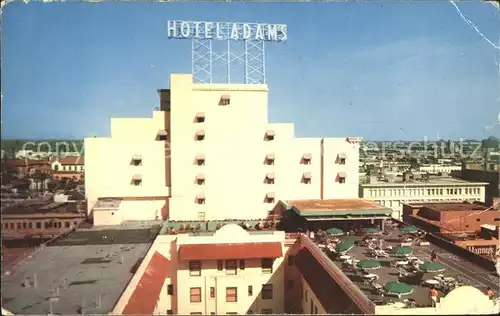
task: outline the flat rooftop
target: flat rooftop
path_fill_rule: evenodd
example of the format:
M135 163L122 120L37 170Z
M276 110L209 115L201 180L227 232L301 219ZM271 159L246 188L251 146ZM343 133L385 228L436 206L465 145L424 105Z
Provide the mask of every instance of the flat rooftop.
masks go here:
M339 215L340 216L354 214L363 215L367 213L376 214L388 214L392 213L392 210L378 204L373 201L356 198L354 199L349 199L309 200L294 200L282 201L286 206L294 210L298 215L305 216L322 216L326 215L333 216Z
M82 306L85 314L108 314L114 306L148 250L158 231L160 226L147 228L137 229L118 228L93 230L89 229L75 232L34 254L2 279L2 303L3 307L15 314L69 314L80 314Z
M409 205L415 206L419 206L441 212L456 211L480 211L488 209L485 206L476 204L468 203L410 203Z
M377 260L381 263L381 267L369 272L378 276L377 283L383 286L386 283L392 281L398 281L406 283L414 288L413 294L403 296L399 299L392 296L383 296L378 295L372 286L364 283L362 279L343 265L342 261L330 258L357 287L374 303L378 305L384 305L390 301L395 302L410 298L414 299L417 307L429 307L429 288L424 284L418 284L409 279L400 278L396 269L390 266L390 261L397 259L394 257L376 259L368 255L366 246L358 245L351 249L347 254L358 260L369 259ZM486 292L487 286L498 291L500 279L487 270L465 259L461 258L438 246L432 244L427 246L412 246L413 250L413 255L423 261L429 261L431 251L435 251L438 257L438 261L445 267L445 271L438 273L425 273L422 278L422 281L431 279L438 274L443 274L447 277L453 277L460 280L465 283ZM390 235L380 235L384 240L385 246L390 245L394 248L400 244L399 237L403 233L396 227ZM362 240L364 236L349 236L348 238L358 241Z
M363 183L360 185L364 187L377 186L436 186L440 186L451 185L449 186L469 185L473 186L474 185L488 185L488 182L480 182L468 181L450 177L430 177L428 181L423 181L415 180L404 182L401 176L399 177L388 177L389 181L378 180L374 180L370 183Z

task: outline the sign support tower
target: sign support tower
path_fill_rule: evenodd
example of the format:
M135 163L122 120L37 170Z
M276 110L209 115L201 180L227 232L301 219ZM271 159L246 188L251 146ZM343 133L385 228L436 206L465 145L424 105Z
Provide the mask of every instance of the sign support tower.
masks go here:
M168 21L168 38L173 39L191 39L191 54L193 82L206 84L219 83L232 84L230 83L266 84L266 53L265 46L266 42L282 42L287 40L287 26L282 24L269 24L226 22L182 21ZM216 75L215 67L223 69L222 81ZM244 73L242 80L233 74L234 70ZM238 49L243 42L243 49Z

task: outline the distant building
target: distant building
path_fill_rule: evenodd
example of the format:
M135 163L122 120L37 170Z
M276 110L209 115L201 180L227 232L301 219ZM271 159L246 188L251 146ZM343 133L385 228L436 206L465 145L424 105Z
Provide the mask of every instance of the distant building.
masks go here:
M152 220L158 217L179 220L197 220L266 218L279 199L309 199L358 198L359 138L300 138L294 137L294 123L268 123L268 85L223 84L192 84L192 75L173 74L170 79L170 89L159 90L160 108L153 112L152 118L111 118L111 138L85 138L85 183L89 207L88 212L108 223L117 221L104 217L115 216L125 220ZM95 215L97 203L103 199L121 200L119 207L102 215Z
M80 200L78 203L62 202L54 202L50 200L27 200L27 201L10 206L2 208L2 216L1 220L2 228L2 240L8 240L30 238L49 238L70 230L70 229L79 225L79 223L86 219L85 208L84 201Z
M464 164L461 171L455 171L451 174L454 176L467 181L474 181L487 183L485 190L485 201L487 205L493 205L494 199L500 197L500 171L494 171L484 170L483 166L472 166L469 164Z
M403 204L408 203L441 202L485 201L485 187L489 184L485 182L472 182L446 177L436 177L424 178L421 180L413 179L411 175L406 174L402 177L398 177L391 179L381 179L378 177L368 177L368 183L364 183L360 185L360 196L365 199L373 200L382 205L390 208L394 210L393 215L397 220L402 220Z
M500 211L477 204L463 203L415 203L411 204L405 204L403 208L403 218L404 222L411 224L428 232L436 233L440 236L470 251L488 258L492 259L500 248L498 236L500 223Z
M58 172L83 172L85 163L84 156L74 155L76 156L55 157L51 159L51 166L53 171Z
M430 164L428 165L422 165L419 167L419 171L426 172L430 174L440 174L447 175L451 173L453 171L461 170L461 166L459 165L448 165L434 164Z

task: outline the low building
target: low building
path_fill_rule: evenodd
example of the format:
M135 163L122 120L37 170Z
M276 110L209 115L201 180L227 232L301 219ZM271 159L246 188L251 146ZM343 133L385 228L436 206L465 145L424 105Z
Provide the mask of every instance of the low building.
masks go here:
M408 203L403 206L403 221L430 232L443 233L479 233L483 224L495 224L495 219L500 217L500 211L489 208L483 205L472 203Z
M358 199L340 199L318 200L299 200L281 201L275 208L275 212L281 220L283 226L292 231L302 230L303 231L310 230L325 229L335 227L347 231L363 226L376 226L383 230L385 222L391 218L392 210L382 206L372 201L356 198Z
M487 183L485 190L485 201L487 205L493 205L494 199L500 197L500 171L488 171L481 168L476 169L472 168L471 169L468 165L464 165L461 171L456 171L452 173L452 175L466 181L472 181L482 183Z
M51 167L54 172L65 172L84 173L84 164L85 166L84 156L76 156L53 157L51 160Z
M159 227L147 225L136 224L102 229L79 229L48 244L34 252L28 257L4 274L2 278L2 307L17 315L23 314L52 315L82 315L86 314L105 315L109 313L121 295L142 261L158 232Z
M78 203L60 202L54 202L50 199L46 200L28 200L8 207L2 208L2 216L1 220L2 226L2 240L13 240L29 238L39 238L41 239L53 237L70 230L86 219L85 208L85 204L82 200Z
M368 177L368 181L360 185L360 197L377 202L383 206L390 208L394 210L393 215L395 219L402 220L403 204L408 203L453 202L474 201L485 202L485 189L489 184L486 182L473 182L447 177L436 177L424 178L419 181L409 178L407 180L403 174L403 177L396 177L392 179L381 179L377 177Z
M451 173L452 171L456 171L461 170L461 165L453 165L433 164L425 164L418 167L419 171L423 172L427 172L427 173L436 175L439 174L447 175Z
M255 313L262 314L284 313L285 289L283 261L286 253L285 233L277 231L249 232L235 224L228 224L215 232L200 234L160 235L155 241L148 254L111 313L115 315L157 314L214 315Z

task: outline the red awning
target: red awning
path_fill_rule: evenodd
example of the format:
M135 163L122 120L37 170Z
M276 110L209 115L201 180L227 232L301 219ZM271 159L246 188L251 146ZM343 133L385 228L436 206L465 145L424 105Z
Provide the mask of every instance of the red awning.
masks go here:
M241 243L219 244L201 244L181 245L179 248L179 260L183 261L190 260L220 260L243 259L270 258L277 258L282 256L282 245L278 242L263 242L259 243Z

